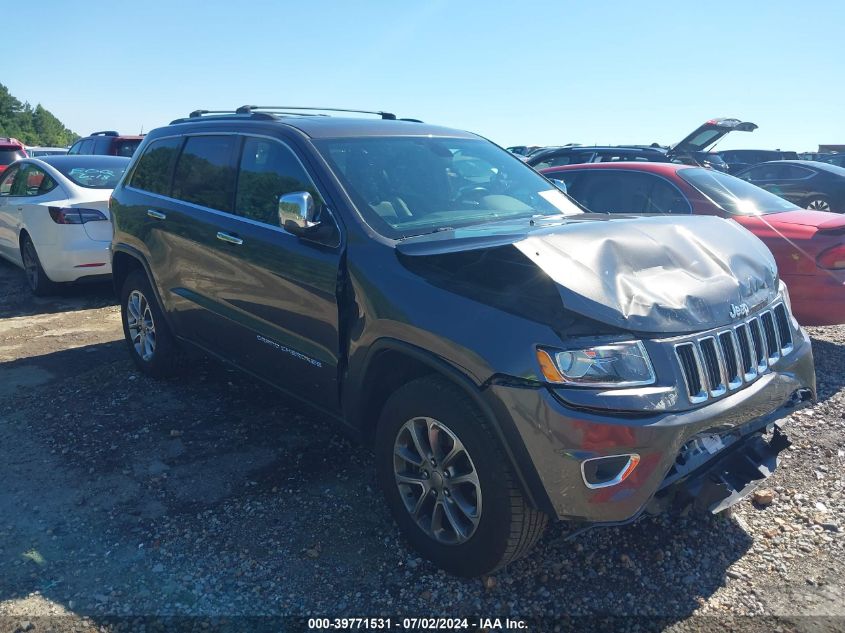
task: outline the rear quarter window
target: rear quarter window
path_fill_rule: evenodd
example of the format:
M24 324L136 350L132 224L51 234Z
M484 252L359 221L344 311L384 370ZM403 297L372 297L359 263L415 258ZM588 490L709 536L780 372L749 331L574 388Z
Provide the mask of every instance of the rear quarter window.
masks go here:
M141 139L131 139L129 140L114 140L112 148L112 154L114 155L126 157L132 157L141 142Z

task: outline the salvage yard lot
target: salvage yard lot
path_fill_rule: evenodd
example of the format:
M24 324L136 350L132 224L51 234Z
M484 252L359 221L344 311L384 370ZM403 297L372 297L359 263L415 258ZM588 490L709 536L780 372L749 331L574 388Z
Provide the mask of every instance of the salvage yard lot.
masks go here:
M192 356L170 382L156 382L136 372L124 348L118 308L107 286L75 287L54 298L32 299L18 269L0 261L0 631L20 629L27 621L33 630L94 630L114 616L169 615L235 616L240 615L390 616L471 614L533 618L597 614L662 616L661 624L680 629L697 627L697 615L845 615L845 326L812 329L821 402L791 418L786 429L794 443L769 485L775 492L773 504L763 509L745 500L730 517L646 518L630 526L595 530L566 543L567 525L554 525L531 555L492 577L470 581L452 578L407 550L375 484L370 452L345 440L324 420L297 409L268 387L212 361ZM823 620L821 630L837 630L845 620Z

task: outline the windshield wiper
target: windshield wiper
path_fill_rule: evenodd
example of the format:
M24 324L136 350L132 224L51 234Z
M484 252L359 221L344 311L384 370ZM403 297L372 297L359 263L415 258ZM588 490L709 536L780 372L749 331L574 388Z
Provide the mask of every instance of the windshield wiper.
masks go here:
M398 239L403 240L408 239L416 237L434 234L441 232L451 231L455 230L454 227L445 226L443 227L438 227L430 231L425 232L421 233L415 233L411 235L404 235Z

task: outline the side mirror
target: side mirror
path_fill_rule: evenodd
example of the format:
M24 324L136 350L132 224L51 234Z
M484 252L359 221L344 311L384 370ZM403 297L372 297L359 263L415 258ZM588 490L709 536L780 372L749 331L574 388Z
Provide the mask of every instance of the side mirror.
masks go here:
M560 190L564 193L568 193L566 184L563 180L557 179L551 179L551 182Z
M280 196L278 202L278 213L280 226L294 235L301 235L307 230L319 225L317 218L318 210L314 202L313 196L308 192L294 192Z

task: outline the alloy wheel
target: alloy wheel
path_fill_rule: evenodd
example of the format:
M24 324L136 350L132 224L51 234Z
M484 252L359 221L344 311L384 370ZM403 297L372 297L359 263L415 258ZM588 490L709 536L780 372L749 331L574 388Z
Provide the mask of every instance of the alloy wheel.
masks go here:
M830 211L830 204L824 199L818 198L810 201L807 206L808 209L824 211Z
M35 252L34 247L30 241L26 240L23 248L22 257L27 281L31 289L36 289L38 285L38 280L39 276L37 255Z
M417 417L405 422L397 434L394 444L394 471L395 481L406 509L417 524L427 535L442 544L457 545L467 541L474 533L480 523L482 508L482 494L478 475L470 455L458 437L441 422L429 417Z
M127 302L126 317L127 327L131 342L137 354L145 361L150 361L155 353L156 339L155 324L150 305L143 293L138 290L133 290L129 295Z

